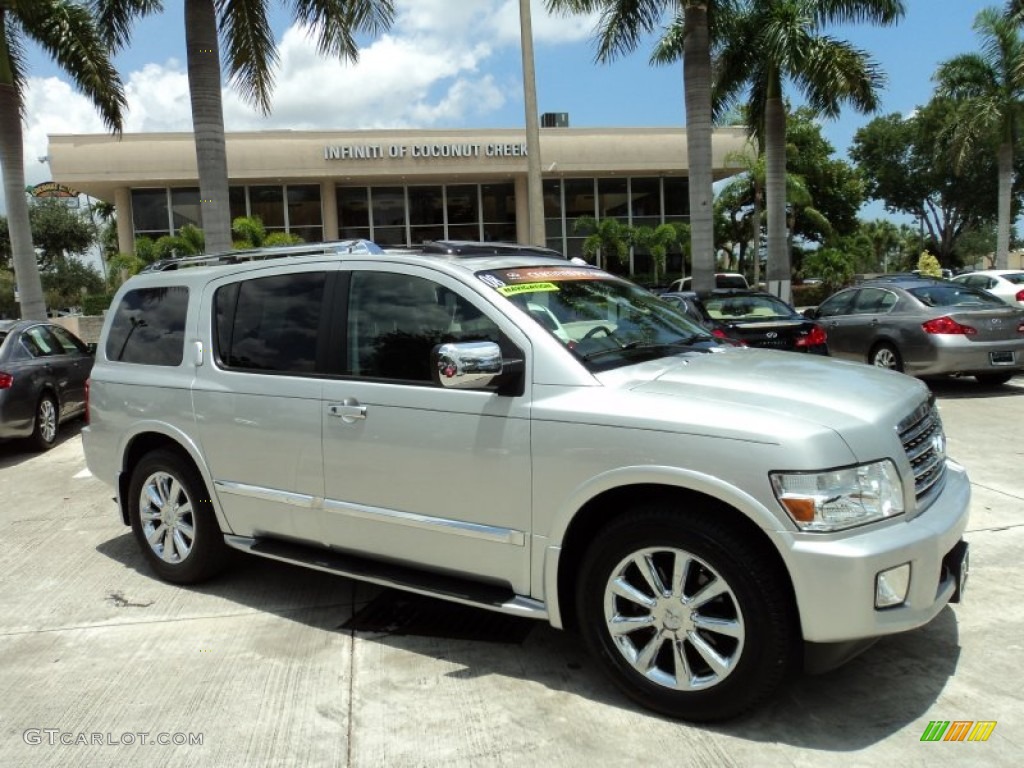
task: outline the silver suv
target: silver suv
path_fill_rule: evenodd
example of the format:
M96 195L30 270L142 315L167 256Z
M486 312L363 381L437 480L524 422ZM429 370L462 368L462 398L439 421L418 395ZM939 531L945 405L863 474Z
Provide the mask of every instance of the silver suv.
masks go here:
M941 420L924 384L902 374L834 360L739 347L720 342L651 293L601 270L520 249L458 247L386 252L370 244L348 243L200 259L135 277L120 289L107 316L92 375L85 453L91 472L115 487L122 517L160 578L186 584L209 578L225 565L228 548L579 630L588 648L622 690L640 704L670 715L705 722L733 716L763 700L800 666L821 669L841 662L881 636L922 626L959 597L967 574L966 527L970 484L963 468L947 458Z

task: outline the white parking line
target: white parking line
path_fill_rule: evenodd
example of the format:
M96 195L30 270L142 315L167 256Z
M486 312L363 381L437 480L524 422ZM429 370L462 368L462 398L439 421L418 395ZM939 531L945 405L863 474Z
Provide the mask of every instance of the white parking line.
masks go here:
M73 476L73 479L82 479L92 477L92 475L88 468L85 468Z

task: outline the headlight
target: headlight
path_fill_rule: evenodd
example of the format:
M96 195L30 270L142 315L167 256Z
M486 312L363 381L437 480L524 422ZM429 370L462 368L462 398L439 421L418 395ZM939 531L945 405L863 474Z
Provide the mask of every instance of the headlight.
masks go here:
M805 531L835 531L899 515L904 512L902 483L895 465L889 459L849 468L813 473L772 473L770 477L775 495L799 528Z

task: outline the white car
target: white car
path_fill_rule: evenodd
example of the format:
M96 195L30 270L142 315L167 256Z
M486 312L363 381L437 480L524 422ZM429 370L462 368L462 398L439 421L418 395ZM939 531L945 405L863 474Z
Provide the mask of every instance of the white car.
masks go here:
M952 281L984 290L996 296L1009 304L1024 307L1024 269L1016 270L981 270L954 277Z
M736 273L715 273L715 289L735 289L746 290L750 288L749 284L744 275ZM668 289L668 292L675 292L688 291L692 290L692 277L685 277L674 281Z

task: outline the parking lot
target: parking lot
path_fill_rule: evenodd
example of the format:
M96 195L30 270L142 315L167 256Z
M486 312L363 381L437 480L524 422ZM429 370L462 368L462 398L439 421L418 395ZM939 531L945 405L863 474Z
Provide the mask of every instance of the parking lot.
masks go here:
M172 587L153 578L127 528L121 525L109 489L86 471L77 423L47 455L29 454L15 442L0 445L0 766L257 766L726 765L744 766L1019 765L1024 755L1024 580L1024 376L1007 386L986 391L971 379L934 383L947 433L949 455L969 468L974 492L968 535L972 566L966 601L917 631L885 639L833 674L798 679L767 706L741 719L707 728L671 721L636 708L607 683L575 637L536 623L488 634L489 615L469 609L450 610L448 637L361 631L342 626L381 592L377 587L242 555L227 575L199 588ZM930 721L996 722L987 742L920 741Z

